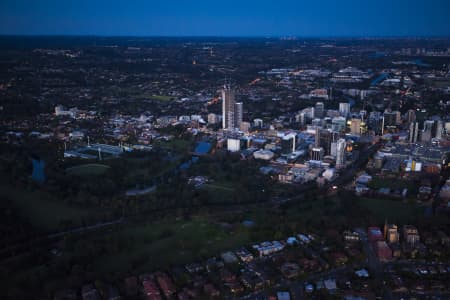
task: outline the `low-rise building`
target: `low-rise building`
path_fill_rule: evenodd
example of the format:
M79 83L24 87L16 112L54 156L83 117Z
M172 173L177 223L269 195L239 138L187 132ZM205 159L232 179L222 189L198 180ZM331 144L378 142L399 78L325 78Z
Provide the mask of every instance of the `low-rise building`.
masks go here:
M241 248L235 251L235 253L239 258L242 262L247 263L251 262L254 258L252 254L245 248Z
M252 246L257 252L260 257L263 256L269 255L280 251L284 249L284 245L278 241L275 241L271 242L267 241Z
M356 242L360 240L360 236L358 232L346 230L343 234L344 240L348 242Z

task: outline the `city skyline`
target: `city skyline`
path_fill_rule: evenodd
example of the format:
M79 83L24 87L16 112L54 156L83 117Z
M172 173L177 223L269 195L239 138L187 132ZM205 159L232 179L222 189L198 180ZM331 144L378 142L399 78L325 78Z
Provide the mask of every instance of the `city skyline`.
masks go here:
M0 0L0 274L0 299L108 300L155 300L236 299L259 300L335 299L450 299L450 105L450 0L341 0L252 0L248 1L118 0Z

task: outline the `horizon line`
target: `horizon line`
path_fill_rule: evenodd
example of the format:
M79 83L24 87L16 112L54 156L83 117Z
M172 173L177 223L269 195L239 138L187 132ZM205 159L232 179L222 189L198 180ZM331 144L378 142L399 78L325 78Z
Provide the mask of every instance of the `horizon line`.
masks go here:
M131 38L129 37L138 38L264 38L268 39L281 38L319 39L346 38L350 38L363 39L367 38L382 39L393 39L397 38L412 39L436 38L445 39L450 39L450 34L446 35L400 35L393 34L391 35L288 35L290 34L282 35L207 35L195 35L197 34L189 35L161 35L157 34L151 35L116 34L66 34L47 33L43 34L0 34L0 37L92 37L115 38Z

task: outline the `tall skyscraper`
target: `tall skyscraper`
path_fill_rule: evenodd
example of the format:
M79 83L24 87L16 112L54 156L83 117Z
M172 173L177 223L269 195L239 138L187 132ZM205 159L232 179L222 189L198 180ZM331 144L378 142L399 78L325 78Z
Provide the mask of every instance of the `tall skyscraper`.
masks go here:
M345 139L339 139L336 143L336 168L341 168L345 166L345 155L346 143Z
M317 126L315 129L315 146L316 148L320 147L320 127Z
M397 225L393 224L387 224L387 222L385 222L384 229L384 237L388 243L393 244L398 243L399 241L399 234Z
M350 113L350 104L348 103L339 103L339 112L342 117L348 117L349 113Z
M380 134L382 133L383 121L383 116L380 112L376 111L372 111L374 112L370 112L368 120L368 125L369 129L374 131L376 134Z
M331 144L339 139L339 132L333 131L329 129L324 129L316 128L316 130L315 147L319 147L323 148L324 152L324 155L329 155L331 152Z
M433 137L433 128L435 123L431 120L426 120L423 125L423 129L421 133L421 142L427 143L430 142Z
M412 143L417 143L419 129L418 126L419 125L418 122L411 122L409 128L409 142Z
M235 103L235 126L236 128L240 128L241 122L242 124L243 116L243 103L241 102L237 102L239 103Z
M243 119L243 103L241 102L235 103L235 92L229 84L225 84L222 90L222 129L232 130L239 129Z
M443 122L440 120L436 120L435 123L436 128L434 136L437 139L442 139L443 129Z
M356 135L360 135L361 133L361 119L352 119L350 125L350 130L351 134Z
M281 141L282 151L283 154L289 154L295 151L296 149L296 135L294 134L290 134L283 136Z
M235 93L234 91L229 84L225 84L222 90L222 128L224 129L233 130L236 128L235 119Z
M406 120L408 124L409 124L415 121L416 119L416 117L415 110L409 109L406 114Z

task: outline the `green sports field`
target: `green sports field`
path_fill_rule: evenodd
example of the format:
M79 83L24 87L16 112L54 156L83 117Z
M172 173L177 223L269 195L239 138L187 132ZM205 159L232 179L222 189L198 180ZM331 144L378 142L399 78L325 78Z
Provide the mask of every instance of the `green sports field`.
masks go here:
M106 165L100 164L82 164L84 165L75 166L67 169L66 171L70 174L78 176L96 176L104 174L110 167Z

